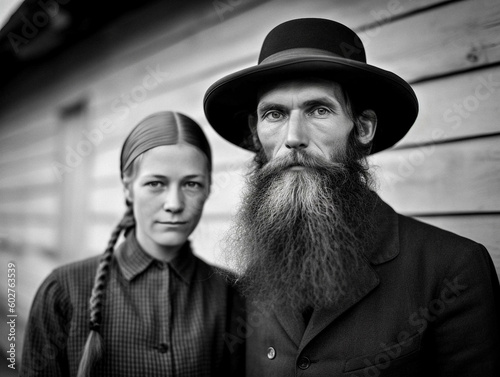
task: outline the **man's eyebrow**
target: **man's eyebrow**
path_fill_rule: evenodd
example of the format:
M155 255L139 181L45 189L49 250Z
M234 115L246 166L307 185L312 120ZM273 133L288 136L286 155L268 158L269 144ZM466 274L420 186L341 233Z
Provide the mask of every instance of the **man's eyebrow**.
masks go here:
M262 102L258 104L257 109L257 113L264 113L270 110L285 110L285 106L282 105L277 103L271 102Z
M305 101L302 105L305 107L312 107L320 105L325 106L336 108L340 108L341 106L340 102L329 97L320 97Z

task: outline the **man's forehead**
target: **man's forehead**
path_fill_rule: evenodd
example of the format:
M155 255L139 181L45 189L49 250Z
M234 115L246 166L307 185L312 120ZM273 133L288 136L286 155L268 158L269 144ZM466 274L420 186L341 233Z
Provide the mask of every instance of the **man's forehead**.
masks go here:
M289 96L294 97L301 101L307 101L315 98L316 97L330 97L341 103L345 102L342 87L338 82L331 80L315 78L304 78L300 79L285 80L268 84L259 91L258 98L259 103L263 101L268 101L277 100Z

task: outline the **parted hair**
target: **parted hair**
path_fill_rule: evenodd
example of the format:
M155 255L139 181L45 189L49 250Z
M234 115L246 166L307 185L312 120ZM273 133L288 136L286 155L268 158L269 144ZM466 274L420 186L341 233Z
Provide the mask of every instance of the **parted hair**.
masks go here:
M210 174L212 167L212 158L210 146L200 126L190 118L180 113L167 111L156 113L144 119L133 128L123 144L120 163L122 183L127 186L135 177L139 168L142 154L148 150L161 145L173 145L181 143L186 143L197 148L207 157L208 169ZM103 339L101 334L102 320L102 314L105 302L104 297L115 245L122 233L126 235L135 228L135 220L132 203L126 199L126 210L121 220L112 232L106 248L100 259L97 269L89 303L89 334L84 347L78 370L77 377L90 377L93 367L97 364L104 354Z

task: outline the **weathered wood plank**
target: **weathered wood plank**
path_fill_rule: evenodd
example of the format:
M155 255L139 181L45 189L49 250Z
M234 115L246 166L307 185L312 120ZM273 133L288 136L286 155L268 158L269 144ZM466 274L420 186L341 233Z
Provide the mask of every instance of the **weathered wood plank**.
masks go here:
M35 174L39 174L44 183L53 182L55 177L53 167L54 160L53 156L45 154L37 158L28 158L17 161L15 164L9 164L7 163L0 165L0 186L3 186L3 183L7 181L14 183L13 180L17 179L18 176L26 176L27 173Z
M27 215L31 213L39 213L56 215L59 208L59 199L56 192L52 195L41 197L28 195L22 198L17 198L17 200L3 200L0 203L0 212L5 213L17 213Z
M46 225L42 223L30 223L28 222L21 225L14 223L1 226L0 231L3 238L17 247L23 247L23 245L31 245L40 249L55 250L57 246L58 231L56 227Z
M35 164L33 161L29 161L23 166L19 165L15 166L9 166L0 170L0 188L13 189L20 187L24 189L28 186L33 186L33 190L37 190L37 186L57 185L58 181L52 165L53 159L40 162Z
M18 162L24 161L30 159L36 159L46 157L47 154L51 156L55 153L57 145L55 137L51 136L51 137L31 141L22 137L20 137L10 141L9 144L1 148L2 152L0 163L0 169L4 164L14 165Z
M420 217L419 220L453 232L473 240L482 244L486 247L490 254L496 267L497 272L500 277L500 234L498 231L500 228L500 215L478 215L476 216L457 216L435 217Z
M40 140L53 135L56 131L56 125L50 115L46 114L42 115L38 112L38 117L35 112L27 112L24 108L22 112L17 106L13 109L5 109L3 113L0 113L0 148L8 147L12 141L17 139L26 140L29 142Z
M362 38L367 50L367 55L371 64L378 65L386 69L397 73L407 80L413 81L421 79L482 66L486 64L498 63L500 59L500 3L496 0L471 0L456 2L391 23L384 25L377 29L368 30Z
M414 125L398 146L426 142L438 142L446 140L500 132L500 124L498 120L500 116L500 66L471 72L413 85L420 103L420 113Z
M27 224L42 224L48 227L55 227L59 224L57 222L58 218L57 214L52 213L48 213L38 212L34 211L30 213L23 213L19 211L4 211L3 208L0 212L0 227L8 227L12 226L21 227Z
M500 211L500 136L482 139L478 139L461 142L384 152L371 157L371 161L376 167L377 175L381 196L399 212L413 214Z

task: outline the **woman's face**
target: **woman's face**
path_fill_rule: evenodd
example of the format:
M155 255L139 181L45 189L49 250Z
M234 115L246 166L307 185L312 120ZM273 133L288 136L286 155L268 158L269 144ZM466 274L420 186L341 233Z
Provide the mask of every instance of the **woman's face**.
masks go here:
M200 219L204 204L210 192L210 174L208 170L207 158L199 149L187 144L177 144L156 147L144 153L133 181L125 187L125 193L128 200L132 202L136 224L136 236L139 243L146 251L154 257L161 259L174 257L176 253L185 242L197 225Z

